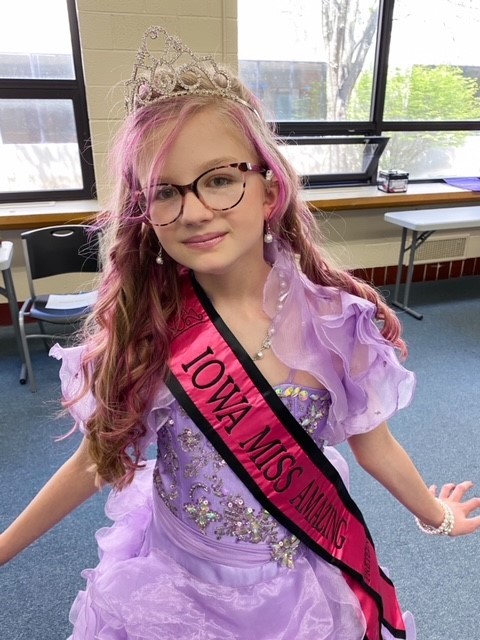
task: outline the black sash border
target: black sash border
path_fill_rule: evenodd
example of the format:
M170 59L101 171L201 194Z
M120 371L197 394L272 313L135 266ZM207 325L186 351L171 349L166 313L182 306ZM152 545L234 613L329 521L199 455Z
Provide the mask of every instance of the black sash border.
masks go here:
M277 395L274 390L220 316L196 280L192 276L192 282L195 292L208 316L219 332L226 341L232 351L271 409L308 456L321 471L336 488L340 498L345 506L363 526L373 547L373 540L360 510L352 498L344 484L342 479L338 472L315 443L311 437L301 426Z
M209 318L227 342L232 351L271 409L313 462L336 488L339 496L347 509L352 513L363 526L369 540L374 548L370 532L358 507L348 492L338 472L310 437L291 414L233 334L225 324L192 274L191 279L194 290ZM264 508L282 525L318 555L354 578L377 603L381 616L383 625L396 637L400 639L407 638L403 631L393 628L383 617L383 607L380 595L365 582L362 575L330 554L320 545L313 540L274 504L267 497L247 472L212 426L197 408L174 374L170 371L166 381L168 388L192 420L196 424L235 473ZM381 577L393 586L392 582L379 566ZM369 640L366 634L363 640Z

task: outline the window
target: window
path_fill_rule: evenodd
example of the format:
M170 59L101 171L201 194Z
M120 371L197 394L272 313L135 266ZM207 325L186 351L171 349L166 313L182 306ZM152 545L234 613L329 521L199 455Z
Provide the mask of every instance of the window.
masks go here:
M411 180L441 180L453 176L480 176L480 49L477 44L480 27L480 5L477 0L322 0L315 2L309 0L238 0L238 27L239 71L243 79L262 100L271 119L277 122L279 132L286 144L281 148L312 184L374 184L378 169L409 171ZM389 139L382 154L367 152L372 139ZM370 159L363 172L358 173L359 157ZM307 167L328 167L320 175ZM317 138L317 144L305 144L304 139ZM355 137L359 145L350 143Z
M0 8L0 167L0 202L94 198L94 178L78 30L74 0L16 0Z

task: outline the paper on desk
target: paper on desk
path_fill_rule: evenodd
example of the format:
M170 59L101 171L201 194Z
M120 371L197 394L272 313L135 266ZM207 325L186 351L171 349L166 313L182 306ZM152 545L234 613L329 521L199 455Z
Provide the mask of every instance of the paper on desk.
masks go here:
M96 301L98 296L98 291L92 291L90 292L75 294L54 294L49 296L46 306L46 308L53 309L73 309L81 307L93 305Z

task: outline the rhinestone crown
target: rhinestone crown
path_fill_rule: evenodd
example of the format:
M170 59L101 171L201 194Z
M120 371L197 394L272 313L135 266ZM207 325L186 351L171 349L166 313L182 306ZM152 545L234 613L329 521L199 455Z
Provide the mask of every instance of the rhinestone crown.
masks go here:
M232 79L227 70L220 68L212 56L206 55L198 56L176 36L170 35L162 26L150 26L143 35L141 46L138 51L131 78L125 84L125 101L127 114L133 113L139 108L179 96L194 95L210 95L224 97L242 104L255 112L254 108L232 90ZM156 39L163 35L165 39L164 50L155 56L148 50L148 41Z

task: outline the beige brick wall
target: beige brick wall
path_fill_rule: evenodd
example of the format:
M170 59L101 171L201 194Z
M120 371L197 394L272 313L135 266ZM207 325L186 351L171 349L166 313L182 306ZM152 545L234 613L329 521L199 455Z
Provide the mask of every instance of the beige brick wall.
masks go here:
M115 131L124 116L123 82L130 77L136 52L145 28L151 25L163 25L170 33L179 35L195 52L214 55L219 62L235 67L237 63L237 45L236 0L77 0L78 18L83 57L85 79L98 193L100 202L105 202L109 192L109 180L106 162L109 146Z

